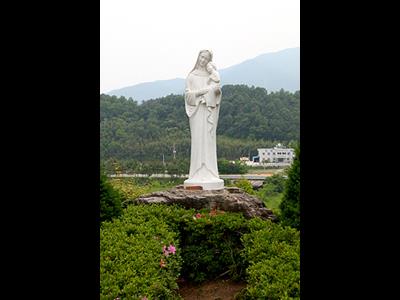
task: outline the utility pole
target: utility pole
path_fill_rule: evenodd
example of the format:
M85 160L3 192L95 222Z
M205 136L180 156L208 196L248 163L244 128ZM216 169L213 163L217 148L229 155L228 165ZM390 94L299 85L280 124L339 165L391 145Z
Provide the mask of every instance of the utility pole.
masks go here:
M173 159L175 160L176 159L176 155L175 142L173 145Z
M163 153L162 156L163 160L162 158L163 165L165 168L165 158Z

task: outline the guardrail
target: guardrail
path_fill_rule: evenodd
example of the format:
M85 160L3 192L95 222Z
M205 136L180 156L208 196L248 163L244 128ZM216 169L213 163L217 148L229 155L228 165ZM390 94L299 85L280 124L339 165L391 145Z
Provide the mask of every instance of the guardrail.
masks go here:
M112 174L107 176L114 178L130 178L134 177L147 178L188 178L188 175L181 175L159 174L153 174L149 176L150 175L144 174ZM218 176L222 179L237 179L258 180L263 180L268 177L273 175L271 174L260 175L252 174L232 174L226 175L227 174Z

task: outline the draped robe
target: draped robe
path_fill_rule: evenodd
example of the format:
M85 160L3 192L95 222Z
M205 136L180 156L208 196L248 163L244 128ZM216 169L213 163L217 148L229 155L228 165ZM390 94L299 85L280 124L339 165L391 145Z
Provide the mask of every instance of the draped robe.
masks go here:
M186 113L189 118L191 137L191 155L189 177L184 183L185 186L192 185L199 185L206 189L219 189L223 188L223 180L219 179L217 162L216 139L216 132L220 108L221 92L217 96L213 90L209 90L206 95L196 96L197 91L210 87L208 84L209 74L204 71L194 70L188 76L186 80L185 99L185 107ZM206 106L209 102L217 103L214 107Z

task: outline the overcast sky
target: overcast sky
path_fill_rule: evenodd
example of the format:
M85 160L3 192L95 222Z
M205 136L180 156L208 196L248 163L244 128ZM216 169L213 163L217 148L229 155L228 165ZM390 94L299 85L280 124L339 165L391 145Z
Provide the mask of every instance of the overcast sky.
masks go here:
M204 49L211 49L214 53L213 61L220 70L264 53L300 46L300 0L136 0L101 0L100 15L101 20L100 29L100 93L139 83L180 77L184 79L195 64L199 50Z

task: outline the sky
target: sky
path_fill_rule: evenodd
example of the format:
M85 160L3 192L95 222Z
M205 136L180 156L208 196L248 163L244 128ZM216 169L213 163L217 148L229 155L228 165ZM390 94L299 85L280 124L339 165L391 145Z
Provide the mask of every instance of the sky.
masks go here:
M195 64L199 51L203 49L211 49L214 54L213 61L219 70L226 68L262 54L300 46L300 0L140 0L100 0L100 93L145 82L177 78L185 78Z

